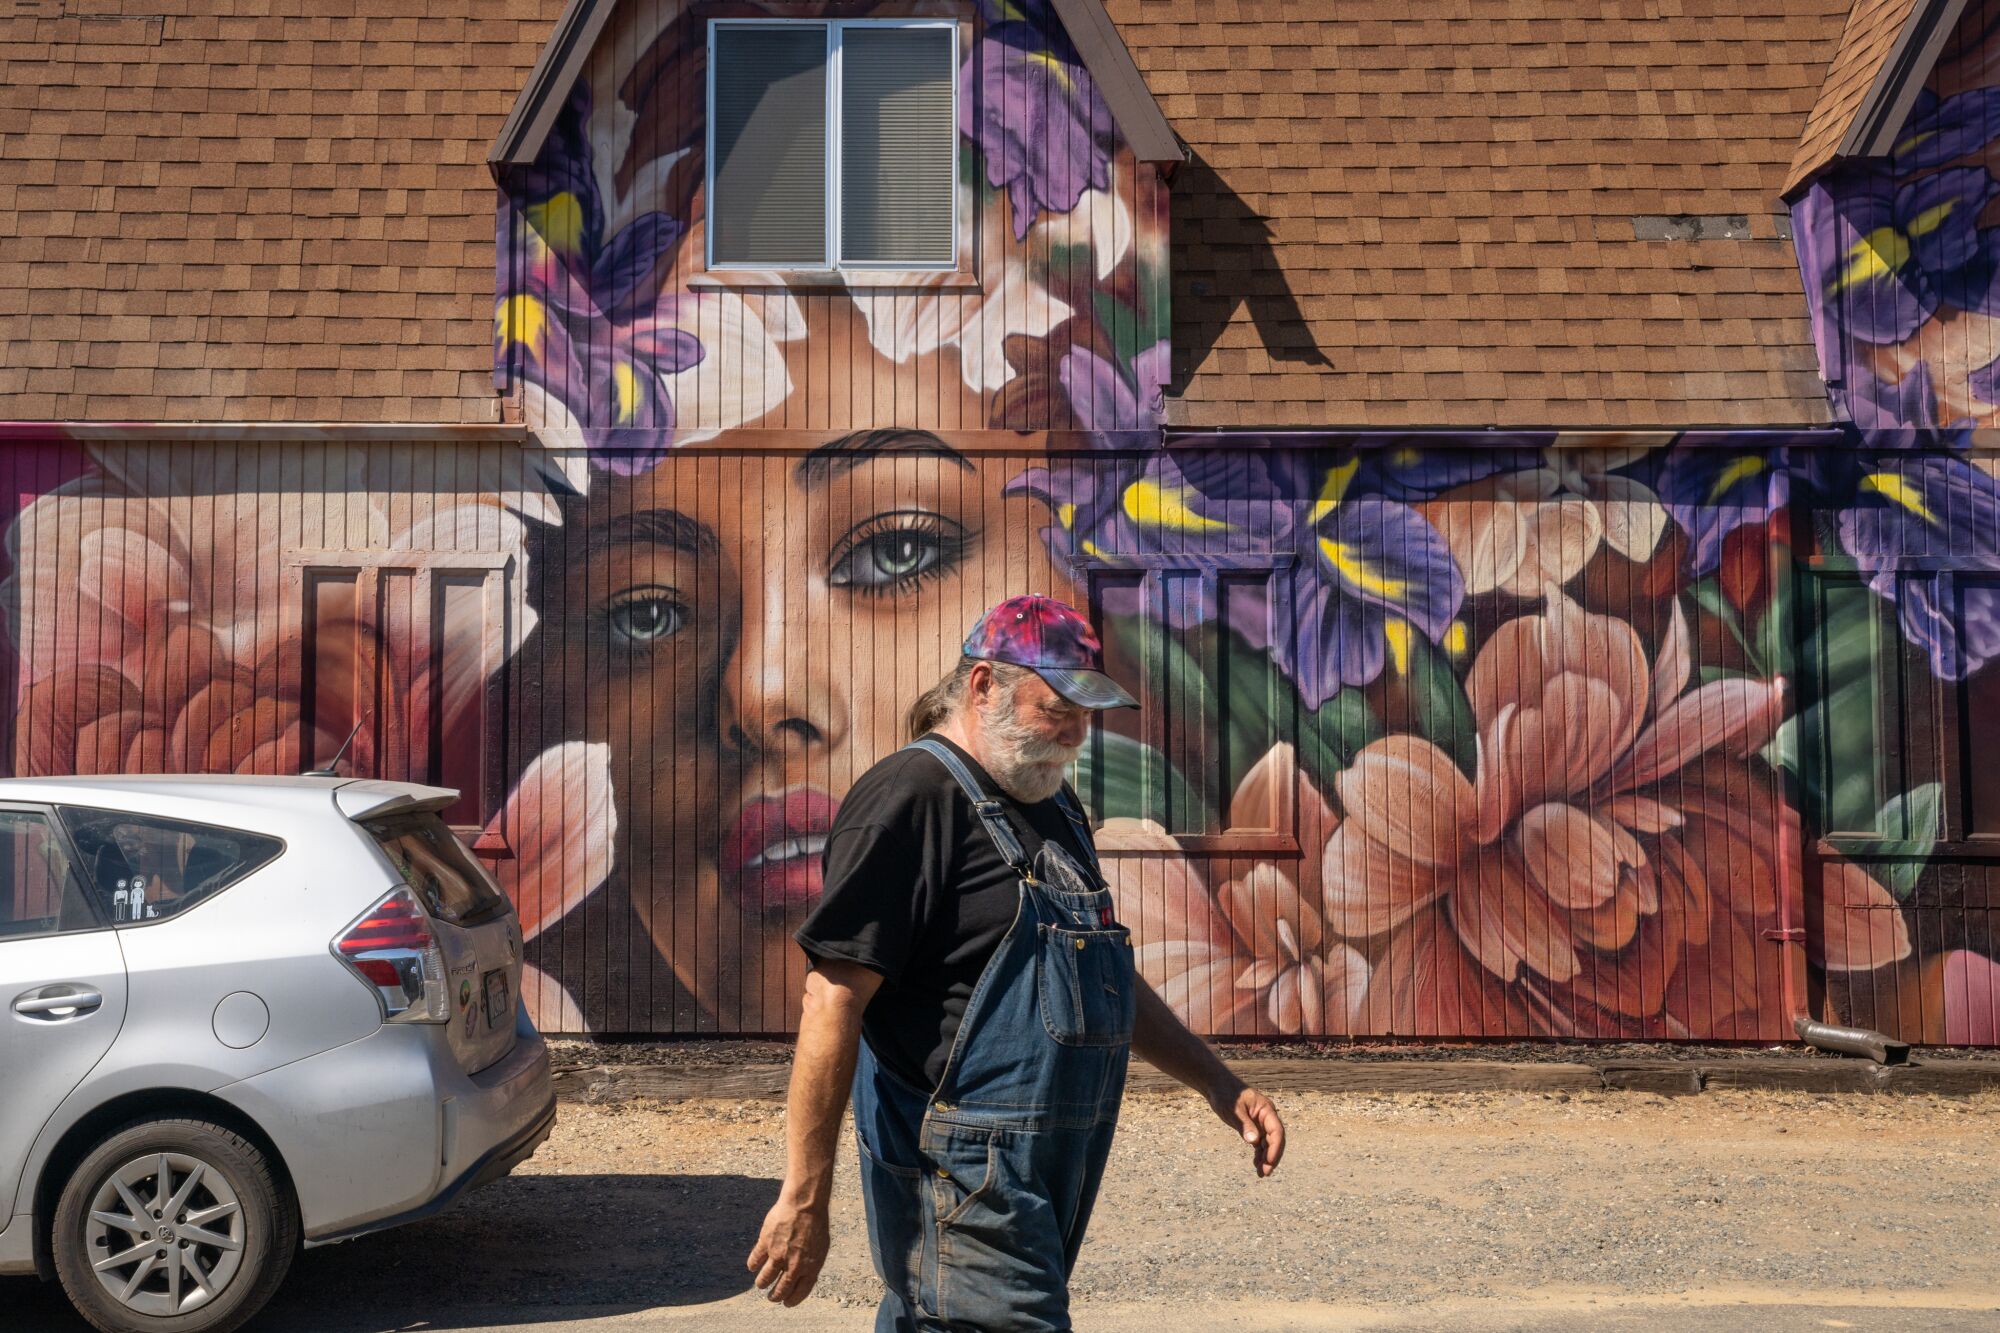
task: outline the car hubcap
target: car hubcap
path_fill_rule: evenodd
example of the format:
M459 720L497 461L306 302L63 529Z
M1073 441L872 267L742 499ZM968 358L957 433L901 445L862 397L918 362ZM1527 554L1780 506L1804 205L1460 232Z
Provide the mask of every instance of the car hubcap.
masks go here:
M158 1316L182 1315L212 1302L228 1285L240 1268L245 1242L243 1213L238 1197L222 1174L200 1159L177 1153L156 1153L133 1159L108 1175L94 1194L84 1236L93 1271L107 1292L134 1312Z

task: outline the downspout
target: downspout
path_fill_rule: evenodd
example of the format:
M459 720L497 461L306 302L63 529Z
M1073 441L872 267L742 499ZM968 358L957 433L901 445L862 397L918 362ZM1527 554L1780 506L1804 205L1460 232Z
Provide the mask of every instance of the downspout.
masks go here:
M1826 1023L1812 1016L1807 981L1807 942L1802 819L1787 804L1779 802L1777 889L1778 925L1763 936L1780 944L1781 982L1792 1029L1799 1040L1816 1049L1869 1058L1882 1065L1897 1065L1907 1062L1910 1045L1875 1031ZM1792 618L1781 638L1785 660L1778 664L1778 683L1787 689L1797 677L1795 657L1798 648L1796 611L1799 597L1787 598L1787 616ZM1797 577L1788 535L1786 540L1768 542L1772 588ZM1787 449L1780 465L1790 471L1791 459ZM1794 761L1790 766L1797 771L1796 754L1779 756ZM1788 533L1803 515L1794 514ZM1788 740L1796 746L1796 732Z

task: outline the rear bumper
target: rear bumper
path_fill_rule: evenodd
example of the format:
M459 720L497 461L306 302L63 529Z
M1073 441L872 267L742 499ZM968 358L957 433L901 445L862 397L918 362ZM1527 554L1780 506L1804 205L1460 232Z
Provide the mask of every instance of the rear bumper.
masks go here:
M556 1121L556 1105L553 1094L539 1119L514 1138L489 1150L485 1155L468 1166L428 1202L405 1212L345 1229L307 1237L304 1243L307 1248L334 1243L425 1219L447 1209L462 1195L507 1175L513 1168L529 1158L548 1137Z
M546 1044L524 1017L518 1019L515 1047L498 1064L470 1076L459 1069L439 1026L387 1024L364 1039L216 1091L249 1114L272 1138L296 1189L307 1245L321 1244L408 1222L441 1210L464 1192L508 1172L544 1141L554 1120L554 1096Z

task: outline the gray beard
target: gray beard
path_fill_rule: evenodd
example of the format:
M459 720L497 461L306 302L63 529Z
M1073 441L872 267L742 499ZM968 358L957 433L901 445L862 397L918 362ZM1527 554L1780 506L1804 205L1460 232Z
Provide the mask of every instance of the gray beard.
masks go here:
M1019 720L1011 693L992 706L983 720L987 751L982 764L1007 795L1024 804L1036 804L1051 798L1061 789L1066 767L1077 759L1082 747L1067 747L1038 737Z

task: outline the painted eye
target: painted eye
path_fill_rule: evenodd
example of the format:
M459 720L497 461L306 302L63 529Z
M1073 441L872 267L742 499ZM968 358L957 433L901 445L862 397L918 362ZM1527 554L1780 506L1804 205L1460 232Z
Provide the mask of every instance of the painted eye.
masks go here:
M939 555L938 545L934 537L910 531L883 533L868 540L854 553L863 569L857 581L871 583L895 581L920 575L936 565Z
M678 599L661 590L640 590L622 598L613 604L609 612L610 627L616 636L632 644L650 644L674 635L684 628L688 618L688 608Z
M892 524L865 529L845 546L829 570L828 583L867 591L887 591L943 574L962 558L966 539L961 529L935 515L909 515Z

